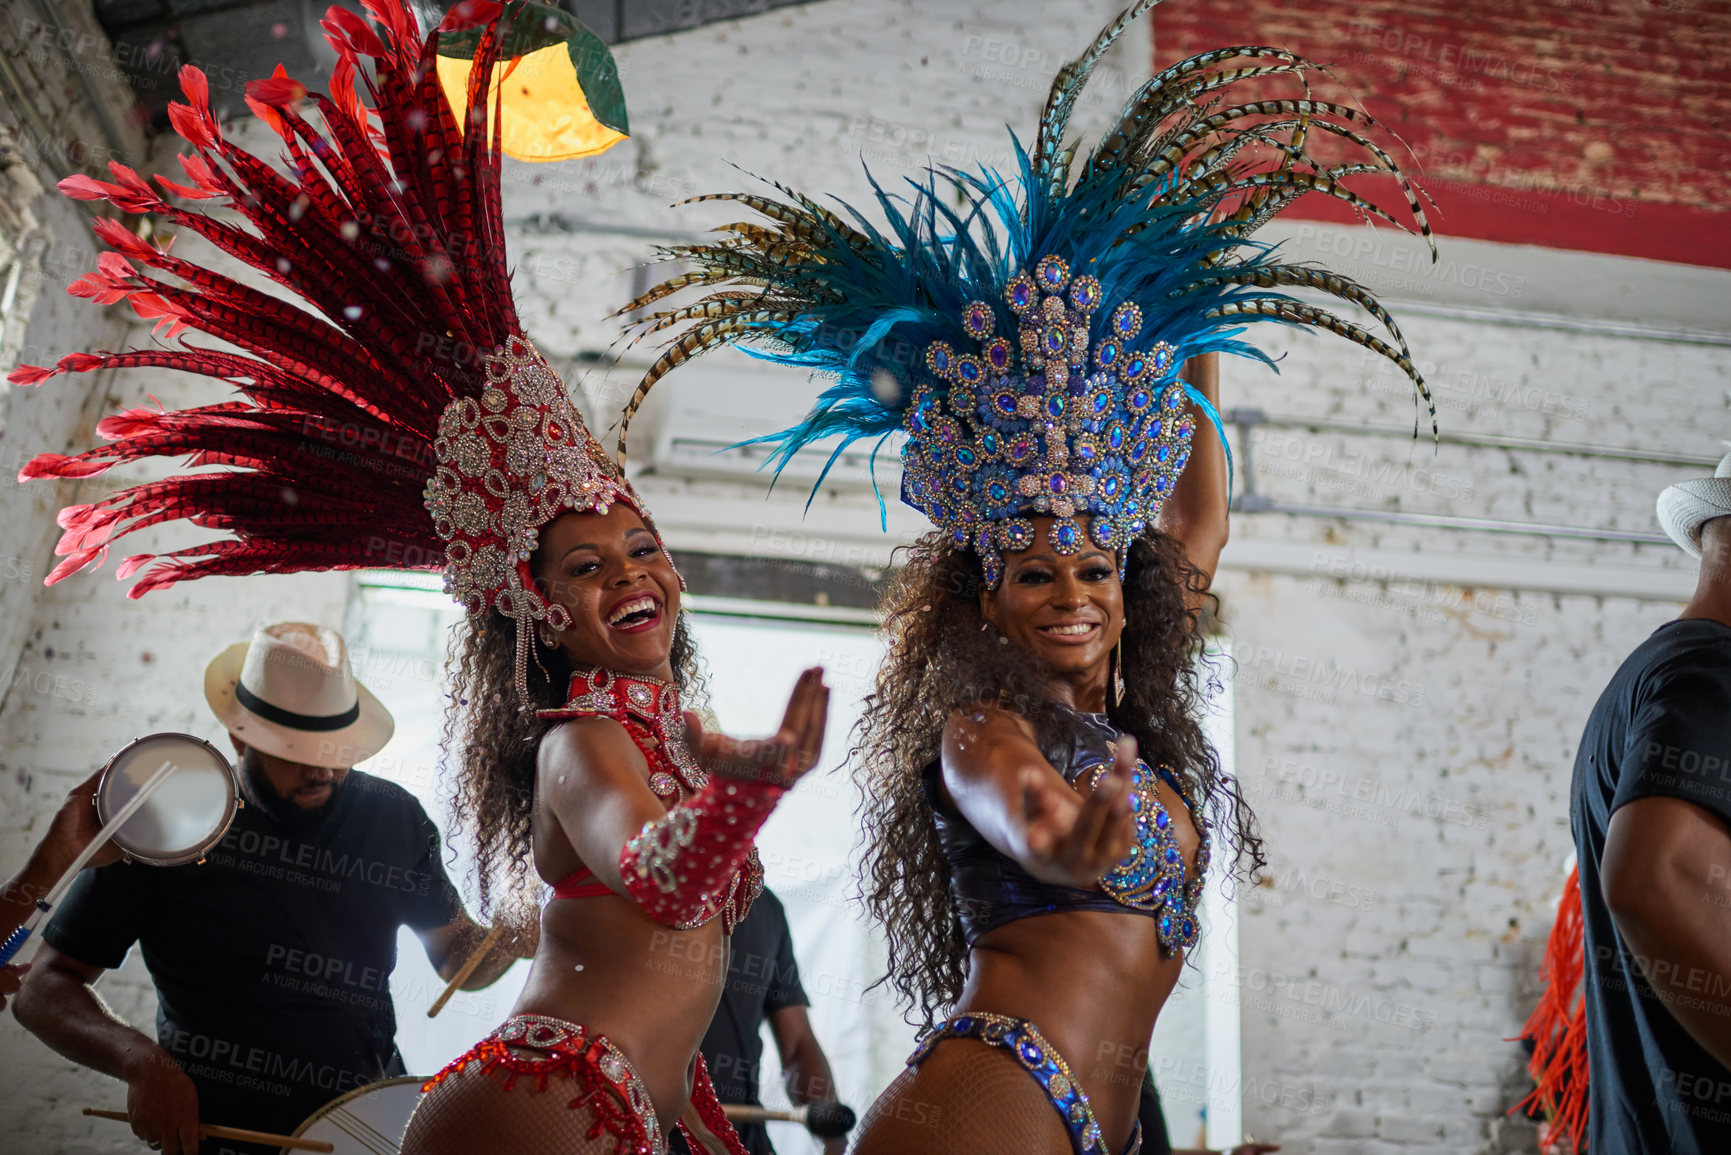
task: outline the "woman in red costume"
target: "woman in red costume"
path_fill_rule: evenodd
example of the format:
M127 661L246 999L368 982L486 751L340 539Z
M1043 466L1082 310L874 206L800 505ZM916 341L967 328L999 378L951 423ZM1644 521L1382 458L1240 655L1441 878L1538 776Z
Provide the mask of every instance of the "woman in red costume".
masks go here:
M167 455L227 469L170 476L64 509L56 580L101 561L119 536L178 518L230 536L167 553L126 558L121 578L148 567L132 596L201 576L389 566L440 570L466 613L447 736L458 766L457 819L476 833L483 905L523 943L538 941L531 977L513 1017L434 1080L404 1139L409 1155L458 1151L661 1153L676 1119L697 1151L739 1151L697 1053L726 975L727 934L762 886L751 839L776 802L821 748L828 695L817 669L802 674L776 736L749 744L688 728L680 694L699 689L678 576L639 498L584 425L558 377L521 332L510 290L499 196L500 125L485 114L500 53L499 4L466 0L424 42L402 0L366 0L373 22L332 7L324 25L339 58L327 96L281 75L248 85L248 103L285 146L280 170L223 139L202 73L187 67L170 120L195 151L181 159L188 185L111 166L116 183L69 177L63 192L155 217L158 234L191 231L287 291L270 295L151 244L111 219L95 226L113 249L72 291L108 305L124 299L175 337L190 329L228 343L229 350L178 342L130 352L68 355L52 369L22 366L11 380L35 385L58 373L134 367L178 369L222 379L237 398L182 411L139 409L105 419L97 429L110 444L73 457L42 455L22 477L89 477L122 462ZM452 111L432 61L455 42L471 65L464 110ZM179 207L170 197L221 203L243 223ZM538 912L541 881L557 885Z

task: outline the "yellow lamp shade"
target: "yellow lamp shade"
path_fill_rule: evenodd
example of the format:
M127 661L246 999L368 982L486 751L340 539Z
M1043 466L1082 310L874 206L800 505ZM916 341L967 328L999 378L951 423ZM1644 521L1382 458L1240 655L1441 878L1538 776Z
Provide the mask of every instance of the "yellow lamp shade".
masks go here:
M604 44L566 12L536 3L510 5L503 19L516 22L504 35L504 47L517 53L495 65L487 100L489 134L499 116L502 151L523 161L550 162L598 154L628 136L624 100L612 58ZM475 37L462 37L440 44L436 65L438 78L461 131L467 127L466 106Z

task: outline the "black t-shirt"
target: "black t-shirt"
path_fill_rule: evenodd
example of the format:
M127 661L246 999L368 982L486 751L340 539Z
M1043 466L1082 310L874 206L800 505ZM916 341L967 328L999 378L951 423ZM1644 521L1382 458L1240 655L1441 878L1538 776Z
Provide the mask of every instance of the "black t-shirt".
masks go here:
M256 807L244 807L203 864L165 868L125 862L81 873L42 934L51 946L86 965L117 968L137 941L158 993L157 1038L198 1087L201 1121L279 1133L292 1132L311 1112L346 1091L396 1072L394 1011L388 986L401 925L422 930L448 925L462 909L441 862L439 833L418 802L400 785L352 770L320 824L304 832L286 832Z
M1688 1035L1644 979L1603 902L1599 869L1612 812L1627 802L1656 795L1686 799L1731 824L1731 626L1696 618L1663 625L1625 661L1602 694L1587 723L1574 766L1570 819L1577 849L1584 918L1585 986L1590 1080L1588 1150L1595 1154L1720 1155L1731 1151L1731 1074Z
M763 1046L760 1028L770 1012L789 1006L806 1006L810 1004L801 984L783 906L773 893L765 889L731 936L731 950L726 988L700 1047L720 1102L727 1104L760 1104L759 1085ZM756 1155L774 1155L765 1128L759 1124L736 1126L746 1149Z

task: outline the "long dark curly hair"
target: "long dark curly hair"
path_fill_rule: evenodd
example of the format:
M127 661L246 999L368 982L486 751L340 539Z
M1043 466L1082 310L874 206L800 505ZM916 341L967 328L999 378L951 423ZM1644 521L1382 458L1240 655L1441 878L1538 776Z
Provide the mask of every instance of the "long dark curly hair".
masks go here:
M1052 699L1052 676L1043 663L985 623L978 604L983 577L976 554L955 548L945 533L932 532L914 542L881 602L889 646L856 733L850 757L863 794L862 815L866 848L861 896L888 939L888 984L928 1025L961 996L967 950L922 771L938 758L945 722L958 707L985 700L1001 700L1031 721L1048 751L1061 750L1076 731L1076 717ZM1131 543L1123 585L1126 622L1122 637L1125 698L1107 711L1114 726L1137 737L1143 759L1175 768L1191 798L1200 800L1212 829L1223 832L1239 871L1247 877L1266 863L1250 807L1206 740L1199 720L1205 695L1216 677L1201 657L1205 639L1187 596L1205 590L1205 579L1185 558L1179 541L1153 529Z
M535 653L528 667L529 704L520 701L514 683L517 625L493 609L484 614L469 614L453 638L448 663L452 678L442 744L456 783L451 808L454 829L472 840L475 853L474 877L482 919L507 925L507 939L520 943L538 918L542 885L533 868L531 829L539 741L555 723L536 718L535 710L560 707L565 701L573 668L563 652L531 640ZM706 676L689 628L689 615L682 611L675 625L670 654L674 680L684 706L701 711L707 696Z

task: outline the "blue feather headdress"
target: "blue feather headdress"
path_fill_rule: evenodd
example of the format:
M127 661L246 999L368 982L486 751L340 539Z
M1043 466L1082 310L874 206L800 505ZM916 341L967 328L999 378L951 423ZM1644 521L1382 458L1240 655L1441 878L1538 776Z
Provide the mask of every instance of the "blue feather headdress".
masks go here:
M636 311L692 285L716 289L697 303L644 316L643 334L686 326L646 375L621 417L620 462L630 419L657 380L696 354L723 345L835 378L802 423L767 438L777 473L804 445L839 437L831 463L854 441L905 432L903 498L980 557L988 584L997 583L1003 555L1031 544L1031 514L1052 515L1051 546L1072 554L1087 537L1124 560L1127 543L1152 523L1189 457L1193 403L1225 441L1219 414L1178 372L1188 358L1215 351L1273 362L1240 335L1255 320L1326 329L1387 357L1403 369L1428 405L1430 396L1394 320L1362 286L1324 270L1282 262L1254 230L1306 193L1320 193L1399 226L1395 218L1343 186L1343 178L1374 172L1395 178L1426 241L1431 234L1413 189L1388 153L1359 132L1374 122L1355 108L1310 99L1303 72L1316 64L1266 46L1227 48L1185 59L1143 84L1071 179L1076 147L1062 144L1071 111L1096 62L1126 26L1159 0L1139 0L1056 76L1030 153L1012 134L1017 161L1013 175L933 169L898 196L872 182L884 229L844 204L852 223L777 183L786 200L733 192L693 198L743 203L765 221L722 226L727 239L661 250L695 269L665 281L620 311ZM1297 77L1303 97L1232 104L1223 94L1239 81L1275 76ZM1280 290L1311 289L1361 307L1386 329L1388 340ZM1305 150L1309 136L1339 137L1365 154L1359 161L1324 168Z

